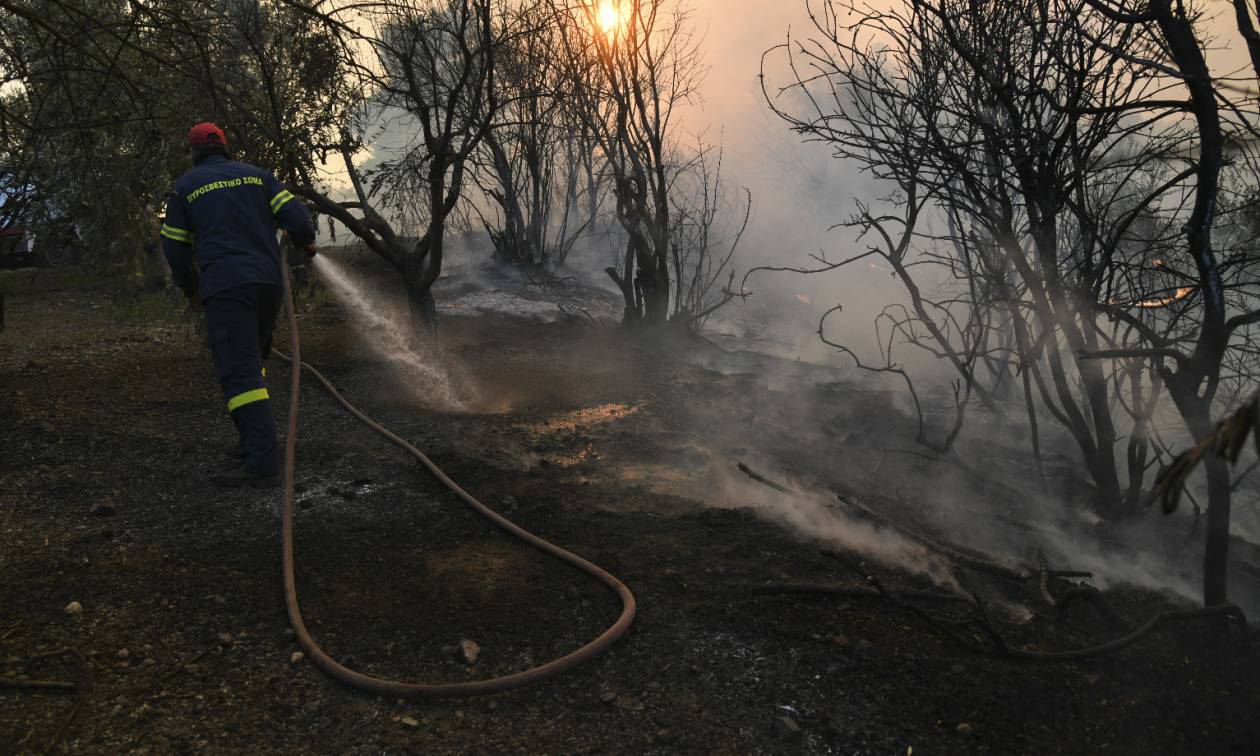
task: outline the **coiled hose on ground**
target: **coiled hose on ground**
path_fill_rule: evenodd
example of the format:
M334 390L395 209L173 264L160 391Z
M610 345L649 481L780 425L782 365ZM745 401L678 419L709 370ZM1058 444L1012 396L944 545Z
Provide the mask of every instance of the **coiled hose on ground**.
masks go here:
M636 598L619 579L592 563L527 531L489 508L458 485L419 449L372 420L346 400L318 370L301 361L300 342L294 309L286 250L282 245L281 266L283 273L291 355L277 354L292 366L287 435L285 442L282 523L283 578L287 614L300 647L320 670L338 681L373 694L398 698L426 699L473 696L500 692L535 683L579 666L604 651L628 629L636 613ZM433 476L471 508L511 535L599 580L615 593L621 601L622 610L618 619L599 636L575 651L539 666L505 676L478 681L440 684L410 683L388 680L352 670L333 659L319 646L306 629L299 605L295 580L293 524L294 520L294 480L301 368L307 370L352 415L417 459Z

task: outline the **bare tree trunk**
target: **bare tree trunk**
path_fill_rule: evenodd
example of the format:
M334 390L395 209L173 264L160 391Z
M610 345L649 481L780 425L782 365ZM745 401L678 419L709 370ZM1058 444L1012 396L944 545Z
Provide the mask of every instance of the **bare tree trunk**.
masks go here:
M545 246L544 234L547 223L547 208L545 195L550 191L550 183L545 175L548 169L544 162L544 155L536 141L527 148L525 153L530 183L530 216L526 227L528 251L531 262L542 265L546 264L548 255Z
M1230 471L1226 460L1212 454L1207 460L1205 467L1208 480L1208 506L1206 522L1206 537L1204 571L1204 604L1211 607L1228 601L1227 572L1231 511Z
M634 274L636 255L636 246L635 237L632 233L627 239L626 246L621 269L614 266L607 267L605 271L622 292L624 304L623 319L623 325L632 325L640 321L641 317L640 305L636 292L637 287Z
M1121 511L1123 500L1115 451L1116 435L1109 402L1109 386L1099 361L1082 361L1078 357L1075 361L1081 383L1081 389L1089 406L1094 427L1094 447L1091 460L1086 460L1097 487L1096 511L1105 516L1114 517Z
M593 229L598 220L599 196L599 182L595 172L594 159L591 146L589 142L583 156L583 167L586 177L586 186L585 190L587 210L587 227Z
M1207 479L1208 499L1203 581L1204 606L1213 606L1228 601L1227 574L1231 513L1230 469L1227 460L1215 454L1206 454L1203 463ZM1211 417L1211 402L1196 396L1187 394L1170 384L1172 397L1186 422L1186 427L1194 439L1208 438L1215 431Z
M490 231L491 239L495 246L494 254L497 259L507 262L517 262L528 261L526 246L525 221L511 163L502 145L491 131L485 139L499 183L499 189L490 193L503 212L503 226L500 232Z
M418 282L408 279L405 284L408 300L409 310L412 321L419 329L426 329L432 332L436 332L436 306L431 287L423 286Z
M669 277L667 261L660 256L643 254L639 264L636 280L642 299L643 322L650 325L659 325L668 322L670 295Z

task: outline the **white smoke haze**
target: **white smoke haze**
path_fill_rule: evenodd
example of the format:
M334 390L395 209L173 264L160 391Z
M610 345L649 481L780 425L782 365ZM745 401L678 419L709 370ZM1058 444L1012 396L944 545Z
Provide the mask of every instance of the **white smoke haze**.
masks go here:
M1201 601L1200 552L1185 539L1192 528L1191 517L1182 514L1169 519L1155 513L1127 524L1121 538L1087 510L1064 510L1062 502L1033 495L1014 513L988 512L953 475L940 475L925 481L936 494L935 505L913 521L904 512L888 516L913 532L941 542L991 555L994 560L1033 575L1043 555L1050 569L1092 572L1089 582L1103 589L1129 584L1193 603ZM846 550L891 571L928 577L938 588L961 591L956 565L946 556L890 528L878 527L852 514L831 493L808 481L798 480L768 464L755 469L794 491L783 494L737 473L733 464L722 467L706 501L715 508L744 507L820 546ZM1260 610L1256 597L1238 590L1233 600L1250 615ZM971 509L960 503L973 500Z
M742 270L758 265L816 267L809 255L822 253L833 260L865 251L852 230L835 227L852 216L859 201L878 209L888 189L844 161L833 159L826 145L802 143L767 107L760 80L763 53L792 40L796 45L818 35L809 15L821 11L823 0L757 0L735 3L724 0L690 0L694 22L704 33L703 51L710 73L701 86L699 105L683 113L686 130L720 140L725 146L725 168L732 184L750 187L755 211L742 249ZM817 339L818 317L829 307L842 304L845 310L827 321L830 338L852 347L866 360L878 355L872 320L885 305L905 302L905 294L875 258L823 275L808 276L786 273L759 273L748 284L756 296L719 314L713 326L718 332L774 340L782 355L823 362L846 361ZM1214 76L1222 77L1249 70L1247 47L1234 26L1233 10L1229 2L1208 2L1200 5L1205 14L1201 27L1214 41L1207 57ZM792 80L781 49L765 56L766 90L773 97ZM897 360L924 378L941 379L947 375L931 357L903 347ZM869 0L858 5L876 12L905 8L906 0ZM785 93L781 106L792 102L791 93ZM807 295L810 304L800 302L799 294Z
M715 507L746 507L800 535L803 540L849 550L888 570L930 576L937 585L951 587L967 572L956 573L950 558L894 530L877 528L835 500L835 491L854 498L898 526L939 543L991 555L993 559L1033 575L1043 555L1052 569L1091 571L1091 583L1100 587L1137 586L1193 604L1201 601L1202 522L1196 526L1189 506L1168 517L1153 506L1120 524L1103 521L1090 508L1082 464L1070 440L1044 434L1048 491L1041 491L1027 450L1026 427L977 413L970 419L957 455L970 469L914 456L926 452L914 445L902 387L854 370L769 358L756 352L711 352L695 355L690 362L716 374L739 380L740 407L708 407L693 424L701 438L721 440L694 471L695 481L674 491ZM1234 573L1232 599L1250 614L1260 611L1260 597L1247 588L1254 577L1242 568ZM1240 497L1235 561L1249 562L1245 533L1256 516ZM739 474L734 464L742 458L763 475L800 493L782 494ZM790 447L779 440L793 435Z
M811 490L788 479L780 482L794 489L786 494L742 476L729 465L721 467L709 502L718 507L746 507L762 518L784 525L801 537L827 548L844 550L861 556L887 569L906 572L928 578L938 587L956 591L960 588L952 567L948 560L894 530L877 526L850 516L834 496Z
M365 345L394 369L419 403L439 409L450 410L464 409L475 398L469 381L460 381L457 389L451 375L450 356L430 341L415 336L405 313L393 312L382 297L369 294L366 288L354 280L341 265L326 255L314 257L315 267L334 295L346 308L358 329L364 336Z
M839 227L862 201L877 207L886 188L833 157L824 145L805 144L767 109L759 80L763 52L792 38L802 40L814 34L806 8L819 0L692 1L693 20L701 32L709 72L696 103L681 114L685 132L723 145L723 177L730 187L748 186L753 196L752 219L737 256L740 271L756 266L815 267L814 253L835 261L865 250L852 231ZM889 460L880 479L853 479L853 485L892 488L905 482L930 492L934 505L921 521L904 524L935 531L941 538L1030 565L1040 549L1056 568L1090 570L1101 585L1127 583L1170 592L1198 602L1201 550L1191 545L1178 552L1168 545L1188 538L1192 520L1186 511L1167 519L1151 509L1127 528L1126 543L1116 543L1104 525L1087 516L1082 493L1039 493L1030 467L1003 469L985 459L996 443L1028 448L1024 419L999 422L973 411L964 429L962 452L981 455L979 464L1026 494L1018 506L1004 507L974 483L940 465L926 468ZM873 318L887 305L904 301L904 292L875 257L827 274L761 273L748 282L754 296L723 309L709 322L710 334L721 346L823 365L863 392L883 394L892 408L909 415L913 409L901 379L866 375L817 338L818 318L834 305L844 309L828 318L828 339L853 347L864 359L879 361ZM949 562L896 532L877 529L837 508L829 493L780 494L739 476L726 454L705 493L688 492L711 506L744 506L819 543L854 551L882 566L927 575L939 586L956 585ZM366 334L365 343L415 384L417 396L436 397L453 409L469 405L454 387L442 352L418 352L392 318L334 262L323 257L316 265ZM902 345L895 358L915 376L931 431L939 436L953 419L947 364ZM1233 27L1228 3L1209 3L1210 26L1221 42L1209 57L1215 75L1225 75L1246 65L1246 49ZM573 253L567 271L591 286L612 288L604 273L610 241L594 235ZM463 291L438 306L462 303L470 313L514 307L548 318L555 312L544 304L520 306L519 297L501 292ZM785 393L799 386L800 375L769 362L747 369L706 363L697 355L697 363L717 372L756 370L766 390ZM1041 428L1049 455L1058 455L1062 477L1084 477L1079 455L1048 421ZM793 397L798 423L817 425L867 394L835 396L833 405ZM450 247L448 263L461 270L492 255L483 233L476 243ZM359 157L365 166L386 158L399 140L395 124L374 130L379 140ZM1253 543L1260 542L1260 514L1240 500L1234 533ZM913 437L872 430L872 455L882 447L913 448ZM791 83L780 57L767 58L767 90ZM1186 441L1180 420L1170 413L1156 420L1166 439ZM1004 526L986 506L1027 526L1024 530ZM873 11L902 5L892 0L871 0ZM784 481L807 493L811 487L780 471ZM748 442L748 447L772 460L774 449ZM743 439L748 430L732 426L721 435ZM617 315L596 313L604 323ZM772 462L764 472L777 478ZM1244 604L1256 597L1234 596Z
M815 267L808 255L823 252L831 260L863 251L851 230L830 228L850 216L858 200L877 206L884 189L828 154L823 146L802 144L767 109L758 80L761 57L750 53L815 34L805 10L821 2L741 2L737 13L720 0L696 0L696 21L709 26L705 50L713 72L704 87L705 105L694 117L725 125L723 135L732 177L752 187L757 208L745 251L744 264ZM1190 536L1193 519L1187 510L1167 518L1152 508L1125 525L1125 543L1117 544L1100 522L1091 522L1083 505L1064 511L1065 500L1053 497L1017 510L1034 532L999 527L984 512L960 506L973 496L955 477L936 471L927 473L942 504L926 524L960 543L1028 562L1038 547L1061 568L1091 570L1100 585L1127 583L1173 593L1195 603L1201 600L1201 549ZM828 337L873 360L878 354L871 320L885 305L904 301L904 294L885 272L863 263L824 275L760 274L749 283L757 296L719 315L714 329L731 338L720 342L833 365L851 364L816 338L817 317L828 307L843 305L843 311L828 319ZM1234 25L1230 3L1205 3L1204 29L1215 39L1208 61L1216 77L1248 70L1247 50ZM931 398L950 376L942 362L903 346L895 360L911 371L922 394ZM1232 529L1237 538L1254 544L1260 535L1260 509L1239 495ZM1181 449L1191 440L1169 403L1155 420L1163 438ZM947 397L925 401L925 414L942 430L952 418L952 404ZM791 80L772 54L767 59L767 89L772 95ZM852 380L900 391L899 410L913 411L902 385L849 372ZM1070 443L1045 440L1070 463L1072 476L1084 476L1083 465ZM973 412L964 431L965 437L984 439L994 421ZM1255 613L1257 597L1234 590L1231 595ZM876 11L903 5L895 0L874 0L865 5ZM1030 491L1037 489L1025 470L1025 478L1007 477L1015 485ZM911 438L888 439L889 445L912 447ZM812 518L784 515L797 528ZM1054 428L1044 418L1042 433L1053 436ZM1012 442L1027 447L1026 436Z

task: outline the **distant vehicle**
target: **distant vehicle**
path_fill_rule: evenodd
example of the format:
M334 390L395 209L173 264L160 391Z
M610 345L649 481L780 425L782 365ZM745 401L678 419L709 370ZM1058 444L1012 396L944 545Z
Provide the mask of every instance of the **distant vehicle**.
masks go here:
M0 230L0 268L9 268L24 267L31 264L28 260L32 255L31 245L24 229L20 227L12 226Z
M58 228L49 233L37 234L19 226L11 226L0 230L0 268L9 269L34 266L39 267L54 267L75 263L79 257L73 231L69 233L60 233Z

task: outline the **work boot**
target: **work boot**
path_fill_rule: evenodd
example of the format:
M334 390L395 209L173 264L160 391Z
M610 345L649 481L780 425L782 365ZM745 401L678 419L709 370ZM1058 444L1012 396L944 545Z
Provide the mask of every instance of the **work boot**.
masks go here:
M257 488L277 488L280 484L280 477L279 473L263 474L251 473L241 466L215 474L211 478L211 482L218 487L227 488L236 488L246 486Z

